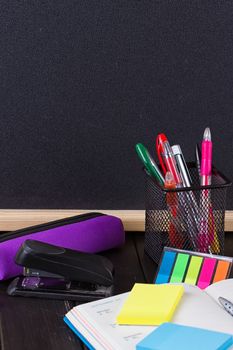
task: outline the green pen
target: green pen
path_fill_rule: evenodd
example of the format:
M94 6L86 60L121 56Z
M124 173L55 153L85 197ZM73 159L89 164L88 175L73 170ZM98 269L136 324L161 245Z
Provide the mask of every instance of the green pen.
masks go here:
M155 162L146 148L143 144L139 143L134 146L139 157L143 163L148 172L151 176L155 177L158 182L163 186L165 181L163 176L161 172Z

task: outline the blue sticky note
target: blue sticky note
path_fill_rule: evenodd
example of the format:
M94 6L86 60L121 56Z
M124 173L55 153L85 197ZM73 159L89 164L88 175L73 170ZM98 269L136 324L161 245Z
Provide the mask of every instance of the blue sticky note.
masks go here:
M185 326L169 323L164 323L156 329L146 337L140 342L136 345L136 350L169 350L173 349L186 350L226 350L230 348L233 344L233 339L232 335L208 330L193 327Z
M170 278L171 273L174 263L177 253L169 251L165 251L161 262L157 276L155 282L157 284L168 283Z

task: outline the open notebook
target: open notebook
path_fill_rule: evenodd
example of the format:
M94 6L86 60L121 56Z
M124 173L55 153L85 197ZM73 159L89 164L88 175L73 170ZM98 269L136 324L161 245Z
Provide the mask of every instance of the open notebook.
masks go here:
M80 305L75 307L66 314L64 320L71 328L86 344L90 349L103 350L131 350L135 349L137 343L155 329L155 326L129 326L116 324L116 317L121 309L129 293L124 293L119 295L104 299ZM185 288L185 292L175 313L171 322L179 324L208 329L226 333L233 334L233 317L226 312L220 305L217 298L221 296L231 300L233 299L233 279L229 279L210 285L204 291L195 286L183 284Z

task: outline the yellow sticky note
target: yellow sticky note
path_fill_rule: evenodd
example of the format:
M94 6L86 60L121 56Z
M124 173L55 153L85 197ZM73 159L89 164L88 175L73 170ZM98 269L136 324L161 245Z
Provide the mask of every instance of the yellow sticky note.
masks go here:
M184 288L182 285L164 284L157 285L155 284L144 284L136 283L130 293L117 316L117 324L142 325L159 325L165 322L171 321L172 317L179 302L184 292Z

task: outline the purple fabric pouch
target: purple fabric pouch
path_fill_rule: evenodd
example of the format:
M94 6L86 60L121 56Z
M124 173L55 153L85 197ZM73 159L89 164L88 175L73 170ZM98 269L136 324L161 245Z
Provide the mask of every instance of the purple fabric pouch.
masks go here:
M116 247L124 244L125 238L125 234L122 222L119 218L112 216L94 212L71 217L39 225L22 229L12 232L0 235L0 280L7 279L22 274L22 267L15 264L14 260L16 253L23 242L27 239L32 239L79 251L91 253L96 253Z

